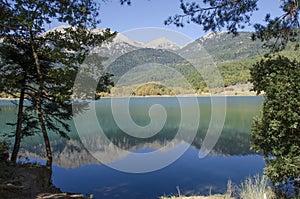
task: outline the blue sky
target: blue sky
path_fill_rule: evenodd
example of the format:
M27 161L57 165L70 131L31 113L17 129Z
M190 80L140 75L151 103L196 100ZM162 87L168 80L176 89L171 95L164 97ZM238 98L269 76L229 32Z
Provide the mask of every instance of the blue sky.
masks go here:
M110 27L113 31L124 32L131 31L134 29L141 29L149 27L160 28L165 28L170 29L183 34L192 39L196 39L206 34L199 25L193 24L186 24L183 28L179 28L173 25L167 26L164 25L164 20L173 15L177 13L181 13L179 6L179 0L132 0L132 5L130 6L125 5L121 6L118 0L110 0L105 3L101 3L100 15L101 23L98 27L105 28ZM259 0L259 11L253 16L252 23L262 22L266 13L270 13L275 16L280 14L280 7L279 0ZM144 43L148 38L135 38L136 40L140 40ZM254 29L248 28L246 30L252 30Z
M136 41L145 42L153 40L160 37L164 37L180 45L184 45L206 34L199 25L191 23L186 25L182 28L179 28L174 25L165 26L164 21L170 16L181 13L180 4L180 0L131 0L133 5L120 5L120 0L95 0L101 4L100 9L100 14L99 18L102 22L97 26L100 28L109 28L113 31L119 32L131 39ZM258 3L259 11L255 12L251 20L252 24L258 23L262 23L266 14L269 13L273 16L278 16L281 14L280 5L280 0L259 0ZM54 22L46 28L50 29L61 24ZM253 27L246 27L245 31L253 31ZM202 0L194 0L197 1L202 2Z

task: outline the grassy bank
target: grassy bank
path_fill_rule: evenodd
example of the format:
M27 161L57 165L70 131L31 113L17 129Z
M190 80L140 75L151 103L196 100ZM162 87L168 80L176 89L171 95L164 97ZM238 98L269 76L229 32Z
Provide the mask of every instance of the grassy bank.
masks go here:
M261 176L257 175L252 178L251 177L247 178L244 182L239 185L234 185L229 181L228 183L227 190L226 194L219 195L201 196L184 196L179 193L178 196L163 196L159 198L162 199L274 199L277 197L276 196L269 184L268 180L265 176L259 177Z

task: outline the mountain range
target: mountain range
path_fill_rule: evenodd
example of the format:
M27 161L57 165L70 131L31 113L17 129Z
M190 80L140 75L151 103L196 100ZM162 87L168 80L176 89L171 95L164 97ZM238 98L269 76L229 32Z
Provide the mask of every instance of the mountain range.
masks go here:
M213 87L225 87L240 84L248 83L250 78L250 69L254 63L262 57L266 50L262 48L262 41L251 41L252 32L241 32L236 36L223 31L216 33L209 33L183 46L177 44L164 37L161 37L145 43L132 40L119 32L110 42L105 42L99 47L93 49L92 52L108 59L101 63L104 67L105 72L113 73L114 77L114 82L120 86L137 85L137 87L150 82L162 84L167 84L177 88L179 82L187 81L193 88L187 88L187 86L180 86L181 93L187 90L194 92L202 92ZM218 72L222 76L222 85L215 77ZM93 32L102 32L103 29L94 29ZM59 27L55 30L60 30L64 27ZM217 66L217 72L213 67Z
M189 94L202 91L207 90L207 87L222 87L221 83L216 76L215 71L211 71L216 64L218 69L223 76L225 86L248 83L250 74L249 69L253 63L252 59L264 53L263 50L259 51L261 49L262 43L258 41L252 41L251 38L252 33L248 32L242 32L237 36L223 32L219 33L210 33L184 46L180 46L166 38L158 38L152 41L145 43L137 42L130 39L119 33L112 42L104 45L95 51L98 55L110 58L104 64L106 71L114 75L114 83L118 82L118 86L139 85L154 82L167 85L173 89L177 89L176 94ZM183 86L183 82L186 80L191 86ZM127 91L119 95L126 95ZM247 65L241 65L242 62ZM163 67L169 68L169 70Z
M195 51L195 48L202 48L206 50L217 62L221 62L233 60L250 57L256 56L261 54L265 51L261 50L262 43L259 41L252 41L250 36L254 33L248 32L240 32L238 36L234 36L225 31L217 33L209 33L199 38L194 41L183 46L177 44L164 37L161 37L145 43L138 42L130 39L119 32L112 42L102 46L101 51L104 55L110 53L110 55L121 55L127 52L143 48L162 49L172 51L177 53L185 51L186 52Z
M112 42L108 42L101 45L101 47L94 49L94 52L101 53L101 56L115 57L131 51L143 48L162 49L172 51L177 53L185 51L190 52L195 50L195 48L203 48L214 58L216 62L221 62L256 56L262 54L265 50L260 50L263 44L259 41L252 41L250 36L254 33L248 32L241 32L236 36L223 31L221 32L213 33L209 33L183 46L177 44L164 37L160 37L148 42L144 43L137 41L132 40L120 33L117 33L116 37L112 39ZM60 31L69 26L59 26L49 31ZM105 29L97 28L92 31L96 33L100 33Z

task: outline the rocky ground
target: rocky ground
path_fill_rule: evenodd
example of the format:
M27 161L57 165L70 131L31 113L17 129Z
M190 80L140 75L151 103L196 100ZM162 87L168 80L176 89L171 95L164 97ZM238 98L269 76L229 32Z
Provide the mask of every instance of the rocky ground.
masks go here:
M45 167L40 165L32 164L13 164L9 162L5 161L0 161L0 198L5 199L72 199L70 198L84 199L84 195L76 194L62 193L58 188L54 187L51 183L51 172Z

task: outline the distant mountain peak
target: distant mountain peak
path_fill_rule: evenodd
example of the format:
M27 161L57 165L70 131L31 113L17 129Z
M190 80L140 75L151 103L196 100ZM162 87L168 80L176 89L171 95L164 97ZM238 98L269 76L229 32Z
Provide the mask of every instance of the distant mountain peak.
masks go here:
M179 46L173 42L164 37L159 37L161 38L158 38L154 40L148 42L143 45L148 48L161 49L176 50L180 49L180 46Z
M119 42L123 42L131 45L136 47L140 47L139 48L143 46L143 43L142 43L135 41L134 41L130 39L124 35L120 33L118 33L114 39L113 42L117 43Z
M201 40L214 39L217 37L219 37L225 34L229 34L228 33L227 31L222 31L220 32L212 32L208 33L202 37L201 36Z
M158 38L157 38L153 40L146 43L147 44L157 42L161 42L174 43L172 42L166 38L164 37L160 37Z

